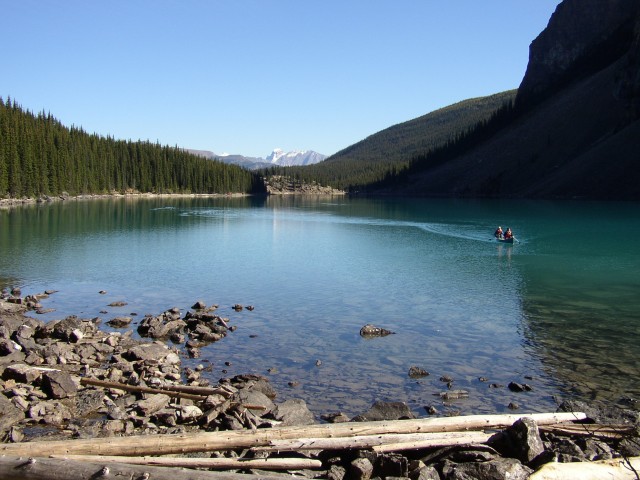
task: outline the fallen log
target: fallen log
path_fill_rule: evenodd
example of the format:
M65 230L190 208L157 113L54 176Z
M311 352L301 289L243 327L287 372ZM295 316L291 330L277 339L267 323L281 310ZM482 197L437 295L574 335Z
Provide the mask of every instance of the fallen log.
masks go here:
M540 431L552 433L567 436L578 436L595 437L605 439L617 439L634 434L636 428L632 425L620 424L563 424L559 425L545 425L539 427Z
M475 443L484 443L495 434L479 431L462 432L427 433L409 434L389 434L347 437L327 438L303 438L291 440L272 440L268 446L252 448L255 451L292 451L317 450L373 449L377 451L384 451L405 450L415 448L426 448ZM410 445L423 445L418 447Z
M264 429L233 431L222 431L202 433L142 435L137 436L29 442L25 443L0 444L0 454L30 456L68 455L74 454L125 455L130 456L176 454L268 446L270 441L301 438L351 437L361 435L447 432L484 429L500 429L511 425L520 418L527 417L533 418L538 424L552 424L586 419L585 413L565 413L517 415L508 414L498 415L482 415L390 421L356 422L268 428Z
M162 389L165 390L174 391L197 395L205 397L211 395L220 395L228 399L233 394L222 388L218 387L204 387L200 386L180 385L167 385Z
M530 476L528 480L572 480L576 479L585 480L600 480L604 479L631 480L637 480L640 469L640 457L631 457L627 459L613 459L590 462L560 463L548 463L544 465Z
M181 391L176 391L165 389L160 389L143 386L129 385L117 382L106 381L84 377L80 379L82 385L88 385L139 393L160 394L164 394L176 398L190 399L196 401L203 401L206 397L205 395L185 393Z
M317 469L323 467L320 460L304 458L254 458L249 459L243 458L194 458L141 456L143 457L122 456L78 455L53 455L48 458L65 459L85 462L122 463L134 465L146 465L171 467L222 469L251 469L274 470L288 470Z
M68 459L40 458L31 457L27 458L7 457L1 456L0 461L0 477L4 480L94 480L100 478L147 479L156 480L282 480L282 475L249 475L233 473L200 471L199 470L141 465L132 465L121 463L92 462L74 461Z
M475 432L471 435L438 439L428 439L404 442L390 443L386 443L370 448L377 453L385 453L419 449L435 448L448 446L463 445L482 444L486 443L493 437L500 434L493 433Z

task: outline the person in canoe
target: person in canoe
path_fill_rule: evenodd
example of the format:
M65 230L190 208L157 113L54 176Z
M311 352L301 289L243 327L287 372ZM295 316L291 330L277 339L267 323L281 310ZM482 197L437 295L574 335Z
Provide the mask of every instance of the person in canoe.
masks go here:
M494 236L498 239L503 239L503 231L501 227L502 226L498 226L498 227L494 233Z
M504 234L504 239L507 240L511 239L513 238L513 234L510 228L507 228L506 232Z

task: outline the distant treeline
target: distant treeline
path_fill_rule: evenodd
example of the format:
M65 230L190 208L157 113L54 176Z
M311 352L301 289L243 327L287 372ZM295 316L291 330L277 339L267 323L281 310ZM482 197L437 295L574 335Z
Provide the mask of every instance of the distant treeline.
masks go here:
M516 91L512 90L490 96L466 100L415 119L391 127L375 134L339 152L323 162L314 165L293 167L272 167L263 171L265 176L278 175L289 177L294 181L305 183L315 182L354 193L362 193L387 187L403 181L407 176L443 163L489 137L515 117L514 103Z
M247 193L264 192L263 182L257 174L234 165L230 165L196 156L176 147L163 146L145 141L124 141L88 133L77 127L66 127L49 114L42 112L36 115L23 109L9 98L5 101L0 97L0 197L35 197L45 195L58 195L64 192L71 194L125 192L186 193Z

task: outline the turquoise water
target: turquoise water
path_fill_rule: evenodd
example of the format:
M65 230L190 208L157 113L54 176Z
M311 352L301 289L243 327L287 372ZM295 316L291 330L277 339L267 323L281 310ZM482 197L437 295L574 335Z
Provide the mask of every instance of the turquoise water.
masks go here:
M363 412L376 400L404 400L421 416L424 406L433 405L443 413L507 412L510 401L518 404L521 411L548 411L569 396L617 401L624 396L640 397L640 248L640 219L638 204L549 202L316 198L244 198L202 199L124 199L77 201L0 210L0 286L20 286L25 294L58 289L43 305L56 311L37 318L48 320L72 314L106 320L121 314L158 314L175 305L185 311L197 300L220 305L218 312L239 328L224 339L202 349L202 358L183 362L212 362L211 380L250 371L268 376L282 398L303 397L317 415L341 410L351 416ZM442 375L453 377L453 388L469 390L469 398L443 403L438 393L448 390ZM512 246L496 244L491 235L498 224L512 227L519 242ZM369 322L397 333L384 338L362 339L358 330ZM488 388L491 383L506 385L512 381L532 385L532 392L512 393L506 387ZM431 372L431 376L411 380L406 373L413 364ZM255 305L255 311L234 312L232 304ZM117 299L129 303L120 309L106 306Z

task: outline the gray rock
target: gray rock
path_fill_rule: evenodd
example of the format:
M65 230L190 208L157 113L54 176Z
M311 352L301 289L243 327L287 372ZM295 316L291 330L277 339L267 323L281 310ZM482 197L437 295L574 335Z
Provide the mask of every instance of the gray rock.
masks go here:
M325 477L329 480L341 480L345 479L346 475L346 469L343 467L336 465L331 465L327 473L327 477Z
M366 338L379 337L387 336L388 335L396 333L370 324L367 324L361 328L360 333L361 336Z
M41 378L42 371L25 364L14 364L6 367L1 377L5 380L12 379L18 382L30 384Z
M365 458L357 458L350 463L349 470L349 478L355 480L369 480L373 473L373 466L369 459Z
M376 401L368 411L353 418L352 421L371 421L388 420L411 419L415 418L409 407L404 402L388 402Z
M155 394L149 395L146 399L136 402L136 406L140 413L146 416L148 416L164 408L169 404L170 398L168 395L162 394Z
M16 350L15 345L13 341L5 338L4 338L0 340L0 356L6 356L11 354L15 352Z
M509 441L509 445L514 457L518 459L523 463L527 464L533 460L544 451L544 446L536 423L532 418L526 417L518 420L511 426L506 429L505 433Z
M391 453L389 454L381 454L378 458L375 468L375 473L383 478L394 477L408 477L408 462L407 458L399 454Z
M429 375L429 372L422 368L417 366L411 366L409 369L408 376L412 378L419 378L424 377Z
M517 459L497 457L491 461L482 462L456 463L446 460L442 468L443 478L447 480L502 480L506 479L513 480L527 480L533 471L529 468L523 465Z
M42 376L42 389L51 399L59 399L76 396L78 389L76 384L67 372L51 371L49 372L44 372Z
M308 408L305 401L301 399L289 399L282 403L277 405L273 413L274 418L282 423L281 426L304 425L311 425L315 423L315 419L313 413Z
M238 403L241 405L250 405L264 408L258 412L264 416L275 410L275 404L264 394L256 390L251 390L243 389L235 393L231 398L231 403Z
M130 361L138 361L149 362L152 364L162 364L167 356L173 352L165 346L157 343L148 343L134 346L122 354L123 358Z
M126 316L117 316L119 317L115 317L107 322L108 325L114 328L125 328L129 326L132 321L132 317Z
M440 480L440 476L438 472L435 467L423 465L410 471L408 476L412 480Z
M25 418L25 412L21 409L15 406L8 398L3 395L0 395L0 433L3 433L10 429L13 425Z
M100 390L85 389L85 390L80 391L76 397L76 412L78 417L84 417L96 411L103 406L104 392Z

